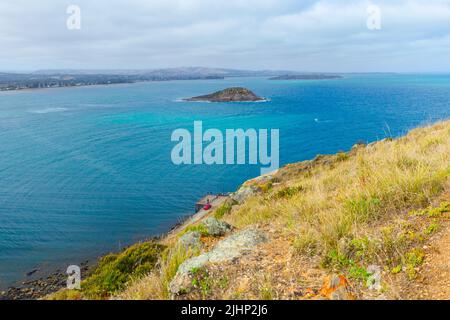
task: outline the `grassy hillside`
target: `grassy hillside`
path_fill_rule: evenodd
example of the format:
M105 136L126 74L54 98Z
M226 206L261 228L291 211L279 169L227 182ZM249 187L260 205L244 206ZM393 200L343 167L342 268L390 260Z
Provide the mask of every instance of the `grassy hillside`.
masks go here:
M210 214L231 224L236 232L252 225L267 234L268 241L236 261L216 265L212 264L192 272L192 289L188 294L174 296L169 293L168 285L182 262L214 247L223 238L210 236L199 224L189 229L201 231L202 249L180 247L176 236L162 241L165 247L154 266L146 269L146 276L127 278L126 287L123 276L119 287L109 283L115 297L125 299L166 299L170 298L193 299L303 299L330 298L325 284L333 273L340 275L339 281L348 288L347 298L371 299L376 298L400 298L421 297L412 295L411 284L420 283L428 270L423 264L427 261L430 244L437 243L442 235L448 233L450 204L450 120L429 127L416 129L400 139L388 139L369 145L356 145L350 152L327 156L318 156L314 160L289 165L270 175L246 182L243 187L255 191L241 205L231 200ZM374 265L379 271L381 281L378 286L372 287ZM103 275L114 272L110 264L105 274L101 264L95 274ZM77 297L89 297L92 286L88 286ZM444 259L450 256L447 248L441 248ZM109 293L96 285L101 282L96 281L95 292Z

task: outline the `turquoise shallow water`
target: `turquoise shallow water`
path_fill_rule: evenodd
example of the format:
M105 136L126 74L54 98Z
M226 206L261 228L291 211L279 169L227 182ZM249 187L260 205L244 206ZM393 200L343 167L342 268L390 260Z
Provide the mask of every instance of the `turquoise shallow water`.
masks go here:
M314 157L317 153L331 153L348 149L359 140L370 141L403 134L413 127L450 117L450 75L350 75L341 80L311 81L271 81L261 78L240 78L220 80L139 83L124 85L0 93L0 287L5 287L24 278L26 272L36 268L47 270L64 267L124 246L132 242L166 231L182 216L193 213L194 202L207 192L232 192L245 180L259 175L260 166L174 166L169 156L174 145L169 138L175 128L193 128L193 120L202 120L205 128L255 128L280 129L280 162L284 164ZM216 104L180 102L180 98L207 93L230 86L245 86L270 100L263 103Z

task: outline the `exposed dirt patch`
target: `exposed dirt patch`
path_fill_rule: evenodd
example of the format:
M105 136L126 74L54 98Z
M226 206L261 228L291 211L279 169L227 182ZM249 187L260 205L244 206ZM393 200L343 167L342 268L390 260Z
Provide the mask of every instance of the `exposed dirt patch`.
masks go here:
M429 239L423 247L425 254L425 259L423 264L420 268L417 279L410 282L402 281L398 294L398 298L416 300L450 300L450 213L446 213L440 220L440 227L439 231ZM437 203L444 201L450 201L450 188L447 188L447 191L442 195Z
M307 261L292 253L292 242L270 227L266 226L261 228L267 234L269 241L259 246L252 251L234 262L222 264L215 264L208 266L207 279L203 277L203 290L197 290L183 298L194 299L281 299L288 300L305 298L310 292L318 292L322 285L323 279L326 275L325 271L317 268L317 261Z
M419 276L410 289L405 292L405 297L409 299L417 299L446 300L450 300L450 222L448 217L444 223L443 222L441 232L435 237L424 247L426 255L425 261Z

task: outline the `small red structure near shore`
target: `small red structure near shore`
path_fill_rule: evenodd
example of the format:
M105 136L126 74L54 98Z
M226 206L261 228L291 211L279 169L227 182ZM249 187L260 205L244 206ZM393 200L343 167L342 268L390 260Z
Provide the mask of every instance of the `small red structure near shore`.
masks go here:
M208 194L196 203L195 208L195 212L197 212L203 209L206 210L207 210L211 209L212 205L211 204L216 200L218 196L217 195L209 194ZM209 208L207 209L204 208L209 205Z
M203 210L207 211L211 209L213 205L216 205L219 200L227 198L230 195L226 193L222 193L218 194L209 194L205 196L201 199L195 204L195 210L196 214L198 211Z

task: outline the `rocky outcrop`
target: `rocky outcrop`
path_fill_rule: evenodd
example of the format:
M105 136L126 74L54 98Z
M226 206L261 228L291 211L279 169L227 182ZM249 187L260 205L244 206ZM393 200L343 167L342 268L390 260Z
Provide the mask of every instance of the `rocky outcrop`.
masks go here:
M221 220L219 220L213 217L209 217L203 221L203 224L205 228L209 235L216 237L224 236L227 233L232 230L232 226L229 224Z
M212 102L244 102L261 101L265 99L259 97L249 90L245 88L236 87L234 88L228 88L224 90L215 92L211 94L184 99L186 101L197 102L195 101Z
M231 199L235 201L239 204L241 204L250 197L256 195L259 191L259 189L255 186L247 186L243 185L238 191L231 195Z
M213 217L207 217L201 224L202 227L204 227L205 233L206 235L214 237L219 237L223 236L232 230L233 228L231 225L221 220L219 220ZM201 239L202 234L198 231L189 231L184 234L180 237L177 244L182 246L186 249L191 248L202 248L203 246Z
M191 248L201 248L203 245L200 239L202 237L201 236L200 232L196 231L192 231L186 233L179 238L178 243L186 249Z
M175 276L169 285L170 292L175 295L189 292L191 290L192 282L191 276L193 271L204 267L209 264L231 262L237 259L243 255L249 252L258 245L267 241L266 235L256 228L252 227L234 234L219 242L213 250L190 259L181 264Z
M246 181L236 192L231 195L231 200L239 204L241 204L251 197L261 192L267 185L271 185L274 183L274 179L275 175L278 171L269 174L263 175L253 179Z

